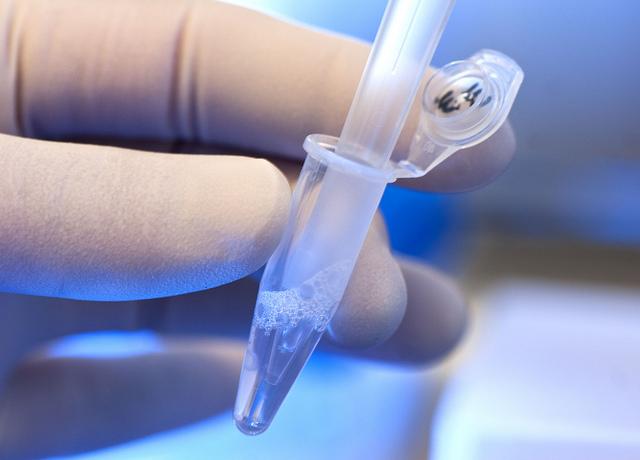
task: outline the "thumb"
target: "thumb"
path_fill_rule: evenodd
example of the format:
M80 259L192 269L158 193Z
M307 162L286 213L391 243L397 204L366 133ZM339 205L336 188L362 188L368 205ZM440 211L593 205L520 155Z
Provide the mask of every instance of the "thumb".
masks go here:
M94 146L38 141L0 135L0 170L5 175L0 182L0 291L95 300L120 300L166 296L214 287L245 276L261 266L275 247L286 219L290 190L284 177L270 162L245 157L161 154Z

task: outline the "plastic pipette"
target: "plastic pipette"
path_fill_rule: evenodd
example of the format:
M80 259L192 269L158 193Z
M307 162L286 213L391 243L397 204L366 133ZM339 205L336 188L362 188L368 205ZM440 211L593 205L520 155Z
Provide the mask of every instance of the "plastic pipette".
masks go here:
M388 5L343 129L339 139L323 135L309 135L303 145L308 154L295 189L288 223L279 245L267 264L261 282L248 344L244 359L234 413L237 427L246 434L258 434L267 429L292 385L321 338L342 298L369 227L387 183L398 177L418 177L459 149L481 141L493 133L505 119L522 78L522 72L509 58L494 52L483 52L468 60L445 67L432 78L426 88L422 119L410 150L404 158L389 160L455 0L391 0ZM447 102L434 104L435 99L446 96Z

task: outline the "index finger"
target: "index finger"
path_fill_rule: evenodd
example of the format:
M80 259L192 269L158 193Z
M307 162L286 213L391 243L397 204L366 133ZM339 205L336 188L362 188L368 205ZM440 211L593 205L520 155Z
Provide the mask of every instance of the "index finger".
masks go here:
M0 67L0 93L14 96L14 102L0 107L0 131L51 139L90 139L145 140L231 146L237 149L303 159L302 141L308 133L339 134L369 52L367 43L283 21L245 8L212 1L166 0L156 2L111 0L41 2L33 0L0 0L0 5L10 6L0 30L11 37L7 65ZM438 191L466 190L484 184L504 169L514 151L508 128L494 135L494 142L459 153L422 181L413 181L412 186ZM407 149L411 133L408 127L397 148ZM418 114L415 109L408 126L412 126Z

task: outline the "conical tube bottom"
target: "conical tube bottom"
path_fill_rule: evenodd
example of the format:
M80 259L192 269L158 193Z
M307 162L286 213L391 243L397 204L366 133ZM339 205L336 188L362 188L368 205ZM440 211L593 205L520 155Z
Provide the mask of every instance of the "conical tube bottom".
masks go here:
M297 323L268 329L253 325L247 350L244 359L234 413L235 422L239 430L248 435L256 435L266 431L294 382L321 338L324 331L316 328L313 322L303 319Z

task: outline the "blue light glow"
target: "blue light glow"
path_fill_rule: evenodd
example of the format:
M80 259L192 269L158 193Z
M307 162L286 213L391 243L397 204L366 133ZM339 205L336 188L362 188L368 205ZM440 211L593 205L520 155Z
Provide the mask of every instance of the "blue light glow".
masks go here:
M348 1L340 0L307 1L291 0L229 0L233 3L276 14L308 24L337 32L347 34L371 42L374 38L388 0L352 0Z
M426 444L426 435L416 431L415 421L423 416L428 407L424 401L431 386L435 386L428 373L424 372L390 370L387 366L345 359L319 353L314 355L280 411L277 419L267 432L257 437L248 437L240 433L233 424L230 410L200 423L147 437L140 440L90 453L64 458L78 460L171 459L208 460L213 459L236 460L248 459L273 460L289 459L326 460L328 456L334 460L406 458L405 452L411 452L422 438ZM418 440L408 441L408 432L419 436Z
M109 359L135 356L150 353L158 352L163 350L162 341L154 334L146 331L134 332L124 332L106 331L75 335L62 338L51 345L47 350L47 354L52 357L97 358Z

